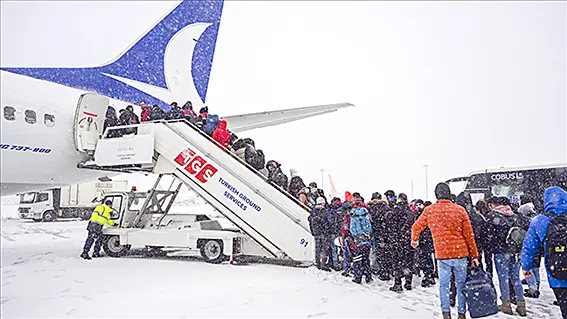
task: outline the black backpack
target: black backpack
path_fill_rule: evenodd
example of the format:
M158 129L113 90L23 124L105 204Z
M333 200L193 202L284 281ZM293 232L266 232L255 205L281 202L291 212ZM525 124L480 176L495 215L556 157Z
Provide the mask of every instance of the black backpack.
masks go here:
M507 218L501 218L508 224L509 228L508 233L506 237L506 243L509 249L509 252L515 254L520 254L522 250L524 240L528 232L523 228L521 226L519 222L519 217L516 215L513 216L513 221L511 221Z
M567 216L561 216L550 213L545 213L545 215L551 218L546 234L545 245L545 263L547 270L552 277L561 280L567 280L567 252L566 248L567 244Z

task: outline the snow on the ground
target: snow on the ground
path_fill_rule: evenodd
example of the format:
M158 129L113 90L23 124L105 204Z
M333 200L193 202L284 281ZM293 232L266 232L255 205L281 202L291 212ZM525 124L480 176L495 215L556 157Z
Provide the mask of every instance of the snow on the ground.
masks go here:
M391 283L375 282L358 286L336 273L324 273L312 268L305 269L268 265L212 265L195 258L177 259L152 259L139 257L105 258L83 261L79 256L86 234L86 222L75 221L44 223L2 219L1 260L2 279L1 318L66 318L179 317L340 317L407 318L440 318L438 286L426 289L419 287L419 279L414 280L414 290L397 294L387 290ZM528 299L529 318L559 318L559 308L552 305L552 293L545 282L542 288L543 295L539 300ZM490 318L513 318L501 314Z

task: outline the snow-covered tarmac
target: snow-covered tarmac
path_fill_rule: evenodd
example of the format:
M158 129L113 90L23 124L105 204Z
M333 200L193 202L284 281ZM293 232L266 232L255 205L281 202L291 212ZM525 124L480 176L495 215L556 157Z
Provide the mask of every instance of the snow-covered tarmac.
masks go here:
M86 222L72 221L48 223L39 223L3 218L1 237L1 267L2 273L1 318L91 318L158 317L162 318L181 317L307 317L440 318L438 286L426 289L418 287L419 279L414 280L414 290L397 294L387 290L391 283L377 282L360 286L336 273L324 273L312 268L305 269L268 265L211 265L194 258L151 259L139 257L105 258L83 261L79 256L86 234ZM558 307L552 305L552 293L545 281L542 288L543 296L539 299L528 299L529 318L560 318ZM513 318L500 314L490 318ZM456 318L456 308L452 313Z

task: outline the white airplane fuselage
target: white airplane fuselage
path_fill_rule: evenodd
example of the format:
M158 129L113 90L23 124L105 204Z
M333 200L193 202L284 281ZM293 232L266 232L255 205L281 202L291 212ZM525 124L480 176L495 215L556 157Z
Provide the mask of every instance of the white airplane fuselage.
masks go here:
M143 100L166 109L168 104L175 101L182 105L187 101L192 101L195 112L205 105L206 95L223 5L223 0L195 1L185 0L177 4L147 32L135 41L122 53L110 62L93 67L39 68L15 67L2 67L0 71L0 130L0 192L2 196L84 182L117 174L103 171L79 169L77 165L87 159L77 148L75 129L88 122L89 133L102 134L103 118L108 104L118 110ZM280 124L329 113L352 105L346 102L308 107L254 113L225 117L232 132L237 133L247 130ZM93 105L86 102L79 107L81 96L86 93L94 93L106 97L108 101L94 103L97 114L91 115L85 110ZM140 107L134 107L135 112L141 113ZM76 113L83 118L75 118Z
M79 98L85 91L75 89L54 83L3 71L0 71L1 90L0 101L3 112L4 107L10 106L16 109L15 120L7 120L3 113L0 122L2 148L0 155L1 196L83 182L110 175L108 172L91 171L77 168L77 164L84 159L84 155L78 152L75 148L73 129L75 112ZM33 125L25 121L25 110L35 111L37 120ZM55 124L51 127L47 126L44 120L45 114L55 115ZM111 103L121 108L126 103L111 99ZM49 153L33 151L38 148L49 149Z

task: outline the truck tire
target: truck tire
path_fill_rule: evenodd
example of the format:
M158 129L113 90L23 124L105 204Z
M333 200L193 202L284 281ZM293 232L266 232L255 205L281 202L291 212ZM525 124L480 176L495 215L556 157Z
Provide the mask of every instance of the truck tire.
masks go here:
M57 215L54 211L50 210L43 213L43 215L42 220L45 222L52 222L56 220Z
M103 248L105 252L108 256L114 257L118 257L122 256L130 249L130 245L121 245L120 242L120 237L115 235L106 236L106 234L104 239L103 237Z
M201 243L200 248L200 252L202 257L205 261L209 263L218 264L222 262L227 257L223 253L223 243L221 240L205 239L201 239L200 242Z

